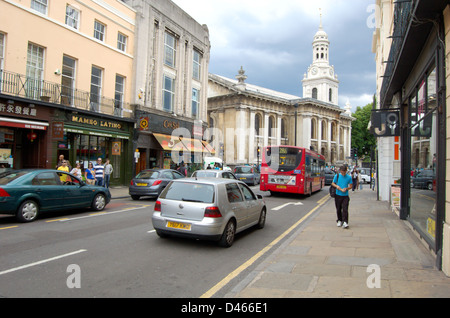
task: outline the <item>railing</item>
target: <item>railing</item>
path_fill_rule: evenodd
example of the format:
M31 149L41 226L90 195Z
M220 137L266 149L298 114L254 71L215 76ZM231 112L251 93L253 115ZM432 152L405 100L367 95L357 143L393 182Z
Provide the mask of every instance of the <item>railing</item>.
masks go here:
M0 93L20 97L68 106L76 108L114 116L124 118L132 118L133 116L131 105L117 100L100 96L84 91L63 86L63 85L42 80L37 80L24 75L10 72L0 69Z
M408 2L399 2L395 4L394 13L394 25L392 37L392 44L390 50L388 61L386 61L386 66L382 86L380 91L380 95L382 102L386 95L389 84L394 71L394 67L398 60L402 45L411 19L412 9L417 1L418 0L412 0Z

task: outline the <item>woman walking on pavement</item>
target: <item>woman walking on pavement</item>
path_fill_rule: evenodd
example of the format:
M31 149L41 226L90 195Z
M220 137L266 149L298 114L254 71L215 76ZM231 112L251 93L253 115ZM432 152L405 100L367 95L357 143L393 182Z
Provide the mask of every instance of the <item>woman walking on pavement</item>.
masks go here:
M348 210L350 198L349 197L349 190L352 189L352 177L349 175L347 175L347 165L340 166L340 173L335 175L331 186L333 186L337 189L336 191L335 202L337 217L337 226L339 227L348 228Z

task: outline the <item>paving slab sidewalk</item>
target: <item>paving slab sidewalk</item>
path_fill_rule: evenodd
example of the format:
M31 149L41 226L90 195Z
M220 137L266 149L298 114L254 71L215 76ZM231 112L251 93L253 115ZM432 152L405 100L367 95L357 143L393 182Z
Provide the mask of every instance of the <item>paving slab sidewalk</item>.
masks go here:
M400 220L385 201L377 201L376 192L367 188L350 193L349 228L345 229L336 226L336 218L334 200L330 198L313 216L302 224L296 232L224 297L231 298L275 298L326 297L339 298L343 297L354 298L412 298L416 297L427 298L450 297L450 278L436 268L434 255L425 246L405 220Z

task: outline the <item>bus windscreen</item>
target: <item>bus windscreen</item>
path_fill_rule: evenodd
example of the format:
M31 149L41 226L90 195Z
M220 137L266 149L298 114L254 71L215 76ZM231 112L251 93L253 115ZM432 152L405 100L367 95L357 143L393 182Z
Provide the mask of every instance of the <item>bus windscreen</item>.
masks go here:
M283 172L292 171L298 168L302 158L302 151L301 149L286 147L267 147L266 150L265 157L268 167L274 170Z

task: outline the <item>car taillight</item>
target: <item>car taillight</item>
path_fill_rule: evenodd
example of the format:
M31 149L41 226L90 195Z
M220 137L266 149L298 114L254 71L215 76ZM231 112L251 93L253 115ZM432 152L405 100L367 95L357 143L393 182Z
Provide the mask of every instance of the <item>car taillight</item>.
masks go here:
M0 197L10 197L9 193L5 190L2 188L0 188Z
M217 218L222 217L222 216L218 207L214 206L212 207L208 207L206 208L204 213L204 217L208 217Z
M160 201L156 201L154 208L154 211L161 212L161 203Z
M163 181L161 180L157 180L153 182L152 186L158 185Z
M131 187L132 186L134 185L133 180L130 181L130 182Z

